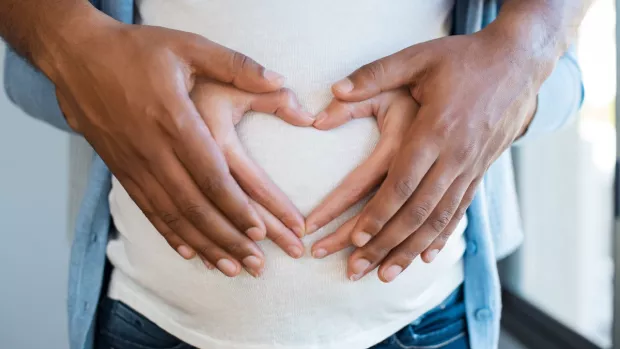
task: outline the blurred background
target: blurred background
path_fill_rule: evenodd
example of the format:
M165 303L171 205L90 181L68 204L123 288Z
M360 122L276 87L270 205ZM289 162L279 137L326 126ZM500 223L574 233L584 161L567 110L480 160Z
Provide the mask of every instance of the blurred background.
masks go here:
M576 123L552 136L520 147L515 154L516 176L526 238L522 247L500 263L504 294L503 332L500 349L530 348L620 348L619 337L613 345L614 329L614 293L620 292L619 285L614 286L614 222L614 171L616 160L616 6L614 0L598 0L591 8L580 29L578 50L586 91L584 107ZM23 115L0 93L0 216L2 239L0 246L0 349L68 348L65 302L71 234L92 151L80 138L66 135ZM4 47L0 47L0 56L4 57Z

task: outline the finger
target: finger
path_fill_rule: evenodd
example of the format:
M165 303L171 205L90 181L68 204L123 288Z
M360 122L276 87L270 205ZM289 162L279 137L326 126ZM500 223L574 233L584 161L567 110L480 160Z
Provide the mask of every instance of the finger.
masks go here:
M408 95L405 99L377 101L378 105L373 107L373 112L376 116L381 130L381 137L376 147L368 158L345 178L341 184L324 199L318 207L314 209L306 219L307 234L311 233L336 218L355 203L364 197L383 180L392 161L401 144L406 132L417 112L418 106Z
M317 115L316 120L313 125L316 128L322 130L329 130L342 125L356 118L373 117L373 106L374 100L370 99L360 102L345 102L335 99L334 98L325 109Z
M234 177L245 191L252 199L260 204L279 219L283 224L294 232L299 237L303 237L305 229L305 225L304 218L297 208L285 194L274 184L265 171L250 158L237 138L230 142L226 152L226 156L232 173Z
M252 203L263 219L266 225L267 231L267 238L277 245L290 256L296 259L302 257L304 252L304 247L300 239L278 219L258 203L252 201Z
M387 170L396 150L393 144L396 142L387 137L382 137L374 150L366 160L346 176L340 185L331 192L328 195L306 218L306 234L311 234L339 216L349 208L367 195L380 184L387 172Z
M233 277L239 274L241 270L241 265L236 258L217 245L208 237L200 233L177 209L175 204L168 194L155 178L148 173L142 173L139 181L141 184L142 192L148 192L151 205L157 212L151 218L157 224L160 220L164 224L157 227L167 240L169 236L176 234L204 259L208 260L211 264L216 265L221 272L229 277Z
M428 218L455 180L459 174L450 163L439 163L433 166L418 189L411 198L376 236L354 253L355 257L350 260L349 268L352 275L363 276L368 270L368 266L375 266L385 258L391 250L397 247L412 234L421 235L415 232ZM354 243L358 243L355 234L352 238ZM463 193L468 187L464 185ZM431 239L425 247L433 241Z
M421 255L422 259L427 263L431 263L437 255L444 247L446 243L464 216L475 195L478 186L480 182L479 178L471 184L467 190L456 212L448 225L444 230L425 250Z
M204 265L206 266L208 270L214 270L215 268L215 266L208 261L208 260L203 257L201 257L201 261L202 260Z
M352 229L359 216L355 216L347 221L334 232L315 243L312 248L312 256L317 259L320 259L351 246L350 235Z
M332 90L336 98L346 101L359 101L370 98L379 94L384 91L391 90L406 85L414 83L417 77L424 73L429 67L427 66L430 58L428 50L422 50L421 46L415 45L391 55L368 64L358 69L347 77L337 82L332 86Z
M275 115L279 117L286 122L296 126L309 126L313 124L314 119L310 113L303 110L294 93L289 89L285 88L275 92L260 94L252 94L251 96L249 109L259 112Z
M128 194L145 215L145 216L174 250L185 259L189 260L195 256L196 252L180 237L170 229L156 213L156 211L143 193L140 187L129 178L123 178L122 183L120 178L118 176L117 178Z
M178 214L184 217L183 221L187 221L216 244L224 249L241 262L252 275L256 276L261 273L264 265L264 257L261 250L248 236L254 237L250 230L247 236L236 229L226 217L206 198L202 195L189 176L173 155L162 151L159 162L156 178L160 178L167 183L172 183L167 187L163 186L174 204L178 213L173 214L174 219L179 219ZM180 235L191 244L191 238Z
M432 213L421 227L413 232L405 241L391 251L381 264L378 273L380 279L385 282L391 282L417 258L434 240L438 238L447 226L456 212L468 187L471 182L468 178L458 178L445 194L442 199Z
M173 160L168 160L166 165L171 167L161 167L152 170L169 175L165 178L158 178L167 189L172 189L176 197L180 194L192 195L194 200L199 200L198 194L206 195L237 228L249 236L260 236L265 234L265 227L259 216L249 202L248 198L230 173L226 160L203 120L191 101L189 97L184 102L184 108L178 113L186 112L183 128L177 137L174 151L186 171L179 171L183 168L175 164ZM181 186L177 176L187 176L187 171L191 175L193 181L185 181L185 186ZM172 169L177 169L176 174L171 174ZM197 185L200 191L194 190Z
M273 111L278 109L277 104L291 98L279 92L264 94L272 97L265 98L221 85L209 85L213 88L225 88L235 99L234 106L229 103L220 105L221 99L207 98L195 98L197 108L203 113L216 110L221 118L233 117L232 121L226 121L219 118L205 117L205 122L222 152L233 176L248 195L265 207L300 237L304 235L304 218L290 200L269 178L263 169L255 164L246 153L235 132L233 123L238 116L237 123L245 112L252 109L254 100L262 99L255 104L256 109ZM198 95L209 96L209 91L204 84L196 87L192 93ZM261 235L255 235L254 240L265 238L266 231L263 230ZM276 105L271 109L269 104Z
M388 175L375 195L364 208L353 231L352 240L356 246L360 247L364 245L383 228L386 223L391 219L412 195L437 158L438 150L434 142L426 140L423 135L415 132L415 122L410 129L414 132L409 132L406 136L409 140L399 151L388 170Z
M189 58L190 64L196 69L196 73L225 83L229 83L241 89L249 92L260 93L274 91L282 87L284 83L284 77L278 73L268 70L250 58L240 53L213 42L199 35L192 34L188 34L188 40L185 40L182 47L184 56Z

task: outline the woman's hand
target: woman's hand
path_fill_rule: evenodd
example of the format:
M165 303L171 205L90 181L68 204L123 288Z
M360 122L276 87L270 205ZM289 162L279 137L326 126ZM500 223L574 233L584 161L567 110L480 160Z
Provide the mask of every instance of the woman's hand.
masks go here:
M249 196L252 204L266 225L267 237L279 246L294 259L303 255L303 245L300 240L301 234L297 235L287 227L295 224L301 215L289 199L269 178L267 174L248 157L236 133L235 126L247 112L252 111L273 114L295 126L309 126L315 121L308 112L303 111L294 94L288 88L274 92L259 94L242 91L233 86L210 81L199 81L192 91L191 97L227 163L233 176ZM223 258L234 260L232 256L224 250L214 246L213 250L202 256L208 267L213 268L213 264ZM227 241L220 241L214 237L218 243L225 246Z
M368 194L382 182L388 170L393 164L394 156L405 140L406 133L418 113L419 106L409 94L407 89L395 89L361 102L346 102L334 100L318 116L313 126L321 130L328 130L339 126L353 119L372 116L376 117L380 133L380 139L376 147L369 157L346 177L339 186L330 193L307 217L306 222L310 233L330 222ZM328 255L339 251L351 245L351 232L359 214L348 221L333 233L315 243L312 249L313 257L322 258ZM358 252L351 254L348 272L348 277L353 278L357 275L355 262L358 258Z
M351 240L358 248L349 261L349 273L352 279L358 279L380 264L379 277L386 282L392 281L422 252L425 262L430 262L441 249L464 214L474 196L476 188L488 168L526 129L535 111L537 91L551 69L548 63L537 60L531 52L525 52L497 32L489 29L472 35L447 37L415 45L397 53L364 66L333 86L335 97L343 101L361 102L379 95L383 92L404 87L420 105L419 113L408 128L385 179L375 196L368 203L355 222L349 222L347 228L351 228Z

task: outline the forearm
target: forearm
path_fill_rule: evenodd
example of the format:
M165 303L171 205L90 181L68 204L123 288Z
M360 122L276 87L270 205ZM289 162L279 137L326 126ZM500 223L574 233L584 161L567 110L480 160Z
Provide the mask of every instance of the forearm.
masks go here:
M49 76L54 74L61 62L59 58L66 49L74 46L93 32L98 25L111 20L97 10L86 0L5 0L0 3L0 34L19 54L23 56Z
M485 29L502 42L511 44L503 45L514 51L514 63L523 65L532 70L535 85L540 85L551 73L558 60L573 42L577 34L579 26L588 8L595 0L506 0L502 6L498 18Z
M523 42L527 42L535 49L542 53L551 54L557 59L566 51L577 35L578 28L587 10L594 0L506 0L501 9L495 24L508 28L508 31L514 33Z

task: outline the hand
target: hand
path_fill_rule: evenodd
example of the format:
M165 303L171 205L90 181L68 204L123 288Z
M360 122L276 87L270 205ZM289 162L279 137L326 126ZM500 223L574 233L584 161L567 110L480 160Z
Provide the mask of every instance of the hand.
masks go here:
M241 270L240 261L251 274L258 275L264 266L264 255L253 241L264 238L266 229L260 215L231 174L225 158L189 95L198 77L220 81L248 91L259 93L279 90L284 82L281 76L267 70L249 58L214 43L198 35L156 27L126 25L110 20L102 21L99 17L83 41L72 37L64 39L68 44L57 50L53 62L45 70L56 86L59 103L70 126L86 138L151 222L174 249L185 258L192 258L197 252L229 276L237 275ZM298 234L303 232L303 217L296 211L275 210L281 221ZM270 196L264 192L261 198Z
M346 177L339 186L335 189L309 214L306 220L306 226L315 228L306 231L311 233L328 223L340 215L354 204L366 196L382 182L389 168L394 165L393 160L395 155L405 140L406 133L416 116L419 106L404 87L386 92L360 102L345 102L334 99L317 117L313 127L322 130L330 130L356 118L375 116L380 133L380 139L377 145L369 157ZM312 248L314 258L321 258L341 250L351 245L350 233L360 215L356 215L334 232L314 244ZM349 267L349 278L354 275ZM354 253L351 257L351 262L355 262Z
M359 279L380 264L379 277L386 282L393 281L420 253L426 262L430 262L442 248L474 197L476 187L491 164L527 127L534 113L537 93L546 73L541 72L539 62L501 38L497 32L482 31L473 35L448 37L419 44L364 66L333 86L333 91L337 99L354 102L366 100L383 92L406 86L411 96L422 106L408 130L382 185L352 225L352 242L359 247L353 254L349 263L349 272L352 279Z
M274 114L289 123L298 126L310 126L314 121L307 112L303 112L293 93L286 88L275 92L259 94L246 92L229 85L208 81L199 81L191 92L191 97L214 139L224 156L234 177L244 190L249 194L251 203L261 217L266 226L267 237L279 246L294 259L302 256L304 247L299 238L282 222L288 220L294 222L295 216L289 217L290 212L301 215L285 194L271 181L266 173L248 157L238 137L235 127L247 112L252 111ZM223 250L217 253L202 257L208 268L213 269L212 262L224 258L235 260Z

